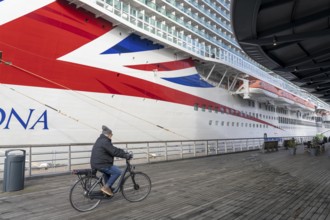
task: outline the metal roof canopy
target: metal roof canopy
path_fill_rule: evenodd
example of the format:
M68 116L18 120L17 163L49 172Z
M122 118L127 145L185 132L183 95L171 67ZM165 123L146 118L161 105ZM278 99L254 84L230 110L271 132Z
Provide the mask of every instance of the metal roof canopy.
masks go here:
M292 82L326 102L330 104L330 0L232 0L231 7L232 25L235 37L242 48L252 59L286 79Z

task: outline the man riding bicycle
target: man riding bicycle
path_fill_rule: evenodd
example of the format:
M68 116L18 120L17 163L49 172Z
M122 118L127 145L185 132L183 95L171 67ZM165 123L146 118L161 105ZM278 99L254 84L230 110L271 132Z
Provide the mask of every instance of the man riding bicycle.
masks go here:
M93 147L90 162L92 169L96 169L107 175L108 179L105 185L101 189L102 192L110 196L114 195L111 188L114 183L121 174L122 172L118 167L114 165L114 157L118 157L123 158L130 159L131 155L127 153L123 150L114 146L113 145L111 139L113 135L112 131L108 127L103 125L102 128L102 133L96 141Z

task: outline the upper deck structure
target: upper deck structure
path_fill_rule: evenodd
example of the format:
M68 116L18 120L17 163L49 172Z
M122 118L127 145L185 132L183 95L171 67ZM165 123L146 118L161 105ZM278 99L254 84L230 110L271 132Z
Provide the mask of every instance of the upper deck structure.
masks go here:
M248 55L257 62L292 82L326 102L330 102L330 62L329 55L330 51L329 24L330 8L329 1L323 0L315 1L303 0L295 1L287 0L289 1L264 0L260 1L250 0L232 0L232 24L234 32L239 44L246 53Z
M197 64L197 68L204 77L204 79L216 85L223 83L223 77L231 78L231 82L239 80L248 79L249 76L255 78L265 81L307 100L311 100L318 108L328 109L329 107L325 102L312 95L293 84L288 80L277 75L249 57L249 54L242 50L232 30L231 19L231 1L227 0L204 0L200 1L196 0L152 0L148 1L142 0L129 1L109 0L71 0L69 1L92 12L98 17L102 17L120 26L124 26L141 35L146 39L150 39L155 42L160 42L177 51L177 54L185 54L193 57Z

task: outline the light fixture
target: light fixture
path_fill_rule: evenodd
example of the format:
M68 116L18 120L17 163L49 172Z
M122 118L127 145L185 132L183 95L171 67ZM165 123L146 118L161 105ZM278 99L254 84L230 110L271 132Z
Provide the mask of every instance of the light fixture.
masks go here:
M276 46L277 44L277 40L276 36L273 36L273 46Z

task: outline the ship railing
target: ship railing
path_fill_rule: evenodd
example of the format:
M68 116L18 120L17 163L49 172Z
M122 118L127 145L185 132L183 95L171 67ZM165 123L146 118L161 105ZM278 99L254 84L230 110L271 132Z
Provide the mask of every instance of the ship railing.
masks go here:
M214 38L206 35L206 33L194 27L190 27L189 23L185 22L183 27L189 27L189 30L196 34L197 33L210 42L215 46L211 46L197 40L174 29L168 25L142 13L137 9L130 5L118 0L78 0L83 3L82 7L87 7L88 5L94 9L99 11L99 15L108 15L110 19L114 19L127 26L138 31L142 34L147 34L152 37L157 41L161 41L175 47L181 48L181 50L186 51L201 59L208 58L215 62L220 62L233 67L258 78L260 78L266 81L271 81L273 85L274 83L281 87L286 84L281 84L281 79L271 76L263 70L262 70L260 65L254 62L250 59L246 57L236 49L223 43L222 40L217 40ZM150 10L155 10L154 13L165 13L165 16L170 16L165 11L153 9L150 6ZM180 25L177 19L172 20ZM227 36L221 36L225 38Z
M271 83L277 87L285 89L305 99L316 99L312 95L302 92L300 88L288 82L281 78L272 76L261 66L245 56L236 49L223 43L222 41L209 36L204 32L194 27L188 29L198 34L211 43L214 46L208 45L178 31L168 25L142 13L137 9L126 3L118 0L76 0L71 2L79 1L83 3L81 7L90 7L99 12L98 16L108 15L110 20L116 19L115 20L137 31L141 34L150 36L156 40L154 41L160 41L177 48L203 60L214 62L218 62L232 67L243 72L267 82ZM165 13L167 17L168 15L166 11L150 8L150 10L154 10L154 13ZM182 25L182 21L176 19L172 21L178 25ZM319 99L318 102L326 106L329 106ZM186 21L183 26L188 28L189 24ZM148 7L147 3L144 4Z
M145 163L152 163L157 162L208 156L242 152L246 151L261 150L264 142L263 138L247 138L243 139L225 139L178 141L164 141L142 142L122 142L114 143L115 146L123 149L134 154L134 164ZM5 162L5 151L15 149L22 149L26 151L25 174L26 177L50 175L65 173L69 173L72 169L89 168L90 159L93 143L77 143L75 144L55 144L33 145L12 145L8 146L0 145L0 180L3 179L4 166ZM115 163L120 166L125 164L125 160L116 157ZM298 141L305 142L311 139L311 137L295 137ZM280 140L282 141L293 137L287 137ZM9 153L16 153L16 150ZM21 151L17 151L19 154Z

